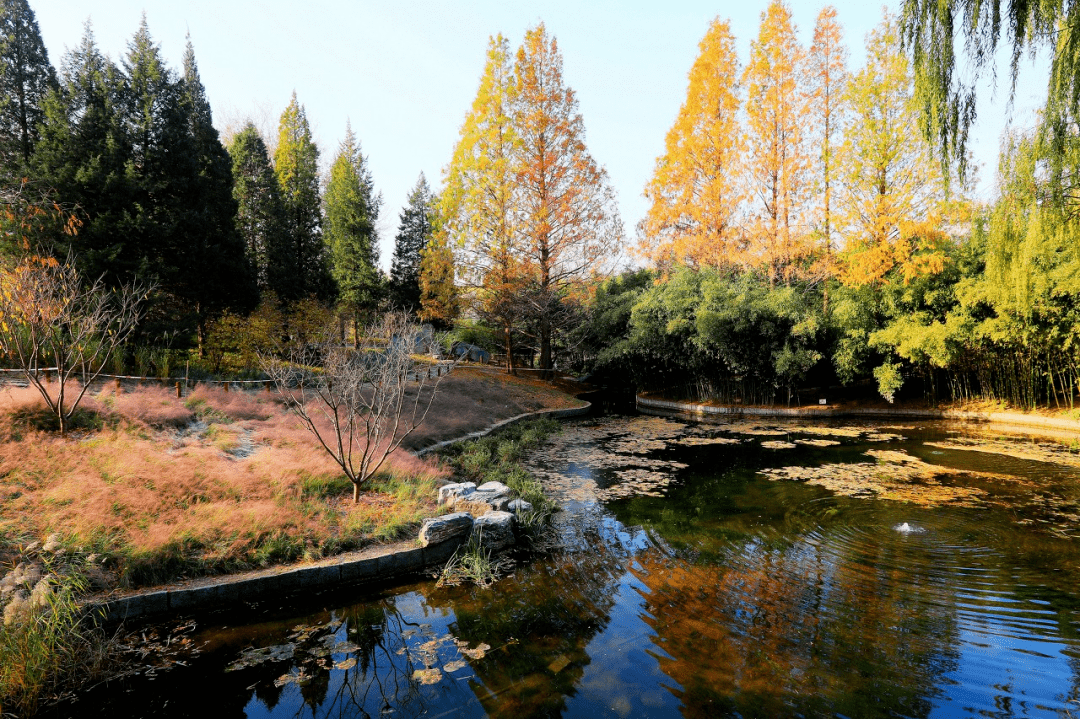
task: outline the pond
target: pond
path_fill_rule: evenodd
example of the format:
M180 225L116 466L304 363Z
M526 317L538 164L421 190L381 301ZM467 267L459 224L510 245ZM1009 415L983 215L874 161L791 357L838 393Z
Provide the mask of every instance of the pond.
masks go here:
M50 710L53 716L439 717L890 716L1080 716L1080 456L1063 445L937 424L787 424L763 421L704 424L652 417L613 417L573 421L529 462L565 507L555 520L561 546L543 558L525 561L492 588L440 587L428 581L378 592L349 590L303 598L302 605L253 607L246 613L148 628L151 649L145 669Z

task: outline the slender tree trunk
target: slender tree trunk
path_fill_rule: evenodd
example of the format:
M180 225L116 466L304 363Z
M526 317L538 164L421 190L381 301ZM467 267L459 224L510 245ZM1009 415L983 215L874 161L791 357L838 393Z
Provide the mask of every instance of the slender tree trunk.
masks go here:
M507 359L507 374L515 374L511 334L511 328L509 324L504 326L504 340Z

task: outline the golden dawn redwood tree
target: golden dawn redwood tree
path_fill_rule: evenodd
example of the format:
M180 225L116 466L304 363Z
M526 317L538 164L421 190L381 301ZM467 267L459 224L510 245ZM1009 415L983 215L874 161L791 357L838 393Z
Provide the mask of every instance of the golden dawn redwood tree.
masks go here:
M919 107L914 98L913 79L908 60L903 52L895 19L887 14L885 20L867 36L865 67L851 77L846 96L851 118L841 151L841 196L844 242L840 259L840 277L846 284L871 284L881 281L894 266L906 263L915 248L903 230L906 225L921 224L933 219L943 206L946 184L925 137L917 131Z
M809 178L809 161L804 130L807 101L805 90L805 52L798 42L789 7L780 0L774 0L762 15L758 38L751 43L750 61L742 76L747 92L746 114L747 126L747 191L752 199L749 253L772 281L786 281L798 277L813 251L803 213Z
M512 371L513 345L512 331L519 316L520 304L517 300L523 289L522 258L515 193L517 155L520 143L513 121L512 113L518 91L508 41L501 34L489 39L486 61L477 94L461 128L451 161L444 173L445 188L440 197L440 216L448 242L457 252L458 275L470 292L479 312L502 328L508 371Z
M515 62L515 82L514 123L519 141L515 177L524 258L531 278L526 315L531 315L538 337L540 368L552 368L552 335L564 304L583 280L609 269L622 241L622 229L614 193L608 182L606 171L594 161L585 144L585 128L574 91L563 82L562 57L555 40L541 23L527 31Z
M653 176L643 194L651 204L645 217L639 224L640 251L658 267L666 269L675 264L720 267L738 265L743 259L744 237L740 213L745 193L739 179L743 157L743 137L738 116L740 107L738 58L729 22L715 18L699 45L699 54L690 71L687 97L665 139L665 153L657 159Z
M837 168L837 144L843 132L846 104L843 97L848 75L846 65L848 50L843 41L843 33L834 7L826 6L819 12L814 29L813 41L807 59L808 108L814 131L812 136L816 143L812 168L815 204L813 215L824 249L829 253L833 248L833 210Z

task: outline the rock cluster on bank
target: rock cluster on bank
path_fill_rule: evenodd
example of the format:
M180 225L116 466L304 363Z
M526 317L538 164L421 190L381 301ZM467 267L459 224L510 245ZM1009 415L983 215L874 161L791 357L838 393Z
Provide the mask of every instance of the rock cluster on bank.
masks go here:
M474 538L485 547L494 551L500 551L514 545L517 537L517 519L519 514L531 512L533 508L529 502L512 498L512 490L505 484L498 482L488 482L478 486L473 482L445 484L439 491L439 505L451 508L461 506L468 507L467 511L460 511L425 520L421 529L419 539L423 546L451 541L464 543ZM479 509L483 512L474 518L474 512Z

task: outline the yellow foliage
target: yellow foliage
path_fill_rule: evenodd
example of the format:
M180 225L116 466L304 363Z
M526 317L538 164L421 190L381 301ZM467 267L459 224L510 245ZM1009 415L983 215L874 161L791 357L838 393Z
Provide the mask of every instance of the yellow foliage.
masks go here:
M739 64L729 23L716 17L699 45L699 54L690 71L687 97L665 139L665 154L657 159L653 178L645 188L645 197L653 203L638 228L640 237L639 253L664 269L678 263L700 266L720 267L740 264L744 250L744 239L739 220L739 208L744 199L740 176L743 158L743 137L739 122Z

